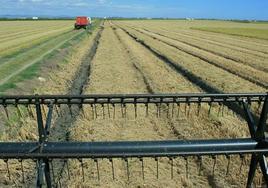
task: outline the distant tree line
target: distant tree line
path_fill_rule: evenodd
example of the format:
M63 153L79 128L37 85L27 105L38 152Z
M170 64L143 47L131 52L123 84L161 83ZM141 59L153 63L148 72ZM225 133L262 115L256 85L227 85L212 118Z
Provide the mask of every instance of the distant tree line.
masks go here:
M38 19L28 18L0 18L0 21L29 21L44 20L72 20L75 18L39 18L38 16Z
M159 18L141 17L132 17L128 18L124 17L92 17L92 19L100 19L119 20L189 20L189 18L165 18L159 17ZM191 20L205 20L224 21L229 21L241 23L268 23L268 20L247 20L229 19L216 19L198 18L191 18ZM0 17L0 21L35 21L37 20L32 18L34 17L20 17L16 18L4 17ZM38 20L73 20L76 18L74 17L38 17L37 21Z
M142 17L139 18L135 17L131 18L119 17L107 17L107 19L116 20L189 20L189 18L161 18L163 17L158 18ZM219 19L203 18L190 18L193 20L206 20L223 21L229 21L243 23L255 23L253 22L267 23L268 21L268 20L246 20L230 19Z

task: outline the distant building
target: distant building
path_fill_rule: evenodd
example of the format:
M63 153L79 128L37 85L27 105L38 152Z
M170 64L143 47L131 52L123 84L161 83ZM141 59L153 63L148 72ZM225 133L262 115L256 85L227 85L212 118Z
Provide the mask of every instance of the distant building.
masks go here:
M186 18L186 20L191 21L195 20L192 18Z
M32 17L33 20L38 20L38 17Z

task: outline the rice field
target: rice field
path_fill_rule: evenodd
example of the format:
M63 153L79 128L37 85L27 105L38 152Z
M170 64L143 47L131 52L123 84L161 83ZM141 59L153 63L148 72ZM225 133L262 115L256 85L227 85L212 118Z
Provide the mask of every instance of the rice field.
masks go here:
M23 49L30 47L52 37L65 32L72 30L72 25L73 21L16 21L1 21L0 38L0 51L1 58Z
M79 44L73 47L75 50L67 56L66 63L54 70L46 77L47 81L35 89L38 93L47 94L123 94L144 93L148 94L167 93L217 93L252 92L267 92L268 84L268 39L250 34L252 30L264 30L268 29L268 24L242 23L215 21L147 20L127 20L121 21L109 20L104 22ZM202 105L199 117L193 112L188 114L182 110L190 108L185 105L175 112L179 116L171 117L164 115L160 118L155 116L155 107L150 107L148 117L143 116L146 110L144 106L139 105L137 119L134 115L134 107L127 107L127 116L121 117L120 107L114 109L115 118L108 118L108 114L113 108L97 106L95 110L86 108L81 111L74 106L71 117L68 109L62 109L61 116L54 115L49 141L135 141L164 140L205 139L234 138L245 138L250 137L246 121L227 108L221 116L215 106L208 117L209 105ZM73 160L68 161L68 172L64 161L54 161L54 184L64 187L231 187L245 187L249 167L250 157L246 156L241 167L241 160L239 156L231 156L231 167L227 175L226 170L229 161L224 155L216 159L215 170L214 161L211 157L204 157L201 173L198 172L199 164L195 158L190 158L186 161L182 158L173 159L172 164L174 169L172 179L170 174L171 162L168 158L160 158L156 169L156 159L144 159L144 172L141 171L141 164L139 159L129 159L127 168L125 161L120 159L114 161L115 177L114 179L109 160L99 160L96 167L96 160L83 160L83 172L79 161ZM13 122L5 122L4 130L0 140L35 140L38 134L31 129L36 125L34 119L26 115ZM19 164L10 161L11 179L4 173L0 174L0 185L30 187L34 186L35 171L33 162L29 161L24 162L26 174L26 182L22 184ZM58 30L54 28L55 40L43 48L48 50L64 39L75 36L77 32L68 32L68 26L59 36ZM31 30L27 24L23 35L23 26L12 26L19 31L13 33L5 34L9 37L18 37L19 33L25 37L29 37L29 33L38 33L38 29ZM243 33L216 32L198 28L225 28L234 32L238 30ZM2 69L0 63L0 81L9 75L4 73L9 70L11 74L15 69ZM258 171L254 184L258 186L262 184L261 176ZM0 173L5 172L5 163L0 160ZM22 61L14 61L14 66L24 66ZM39 51L31 53L40 54L46 51L39 47ZM194 75L199 80L193 80L190 75ZM167 112L167 108L163 107L163 115ZM5 38L0 33L0 41ZM51 27L56 27L53 21ZM191 108L196 110L196 105Z
M58 49L63 45L69 41L79 37L83 33L79 31L73 31L73 21L1 21L0 38L0 93L7 89L15 87L14 83L18 80L19 75L31 68L32 66L37 64L54 51Z

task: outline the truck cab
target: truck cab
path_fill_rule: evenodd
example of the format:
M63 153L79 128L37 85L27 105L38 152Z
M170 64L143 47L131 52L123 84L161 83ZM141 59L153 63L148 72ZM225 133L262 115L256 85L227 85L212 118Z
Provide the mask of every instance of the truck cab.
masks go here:
M75 29L79 29L82 28L86 29L91 23L91 18L84 16L78 16L77 18L76 16L76 21L74 25Z

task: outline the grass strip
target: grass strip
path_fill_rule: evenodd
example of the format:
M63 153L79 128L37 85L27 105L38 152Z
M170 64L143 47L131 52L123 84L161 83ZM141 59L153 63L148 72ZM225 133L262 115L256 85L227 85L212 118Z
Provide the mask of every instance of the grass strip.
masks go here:
M93 30L94 30L99 26L100 20L96 20L88 32L83 32L77 35L70 40L67 41L62 44L56 49L44 56L43 58L27 68L20 73L14 76L5 83L4 84L0 86L0 93L2 93L9 89L13 89L16 88L16 84L25 80L29 80L34 78L39 75L38 74L38 73L42 65L45 61L54 57L57 53L59 49L63 49L71 47L77 44L82 41L85 37L91 35ZM59 62L57 63L68 63L67 61L63 60Z

